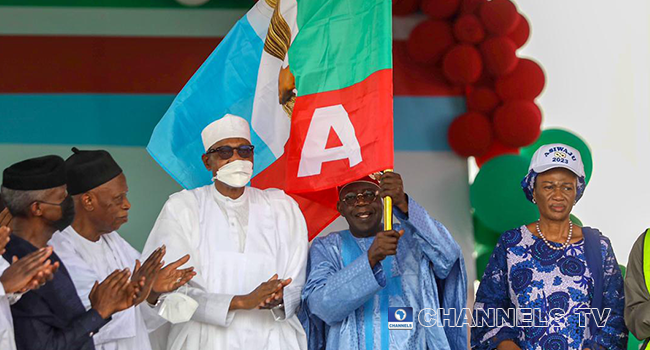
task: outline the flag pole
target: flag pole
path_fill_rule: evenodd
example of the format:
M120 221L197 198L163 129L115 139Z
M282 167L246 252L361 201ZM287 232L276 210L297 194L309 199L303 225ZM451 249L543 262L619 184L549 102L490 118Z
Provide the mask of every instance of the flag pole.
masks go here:
M393 217L392 212L392 199L390 196L386 196L383 200L384 208L383 214L384 224L384 231L387 231L392 230L392 221ZM394 170L392 169L387 169L383 172L391 172Z

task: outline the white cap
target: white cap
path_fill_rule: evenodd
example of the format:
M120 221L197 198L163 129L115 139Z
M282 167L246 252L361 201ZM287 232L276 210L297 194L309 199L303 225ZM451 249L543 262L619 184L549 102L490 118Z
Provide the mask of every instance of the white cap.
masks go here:
M211 123L202 130L201 135L205 151L206 151L217 142L229 138L243 138L251 142L250 131L250 127L247 121L241 117L230 114L226 114L225 116Z
M570 170L579 177L585 177L584 166L579 151L572 147L559 143L557 144L550 144L541 146L534 154L531 160L529 171L532 170L539 174L554 168L564 168Z

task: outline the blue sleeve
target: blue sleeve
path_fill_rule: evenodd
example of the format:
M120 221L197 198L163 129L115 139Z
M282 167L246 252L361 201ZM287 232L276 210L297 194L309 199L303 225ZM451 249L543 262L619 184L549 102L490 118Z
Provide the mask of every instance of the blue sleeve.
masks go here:
M441 279L445 279L460 258L462 258L462 252L460 247L445 227L438 221L430 217L428 213L419 204L409 197L408 200L408 215L402 212L399 208L395 207L394 214L398 218L405 229L405 235L412 235L427 259L432 262L433 267L436 278Z
M502 342L506 340L511 340L519 345L519 329L515 327L509 327L502 322L497 323L495 319L495 314L487 311L501 309L505 310L514 309L514 305L511 301L508 292L509 290L506 248L500 240L490 258L477 292L474 308L474 313L476 326L471 328L471 343L472 349L494 349Z
M14 324L16 336L16 341L18 349L39 349L58 350L79 349L87 342L92 342L92 336L103 326L111 320L109 319L103 319L96 310L92 309L81 315L68 324L66 328L58 328L53 326L46 321L52 318L35 313L33 317L26 317L14 318Z
M303 299L307 304L309 311L330 326L342 321L372 297L385 286L386 280L382 269L376 267L372 269L368 260L367 254L363 254L346 267L342 267L338 256L329 253L330 247L323 244L323 240L318 239L313 244L309 252L310 270L303 292ZM328 241L334 241L332 236Z
M603 327L599 327L597 333L591 336L591 339L586 340L582 347L593 350L608 349L623 349L627 348L628 331L625 325L624 314L625 301L623 280L621 272L610 242L605 236L601 236L601 245L603 256L604 287L603 304L603 310L609 310L609 315ZM590 322L595 321L591 318Z

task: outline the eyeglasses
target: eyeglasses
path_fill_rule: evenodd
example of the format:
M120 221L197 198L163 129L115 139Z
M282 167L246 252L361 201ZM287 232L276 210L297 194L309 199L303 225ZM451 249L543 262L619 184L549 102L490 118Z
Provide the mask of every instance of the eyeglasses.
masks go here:
M238 155L243 158L249 158L253 155L254 145L243 145L238 147L224 146L218 147L214 149L210 149L205 153L209 155L213 153L217 153L222 160L226 160L232 158L234 154L234 150L237 150Z
M348 205L351 206L358 204L360 199L363 199L365 203L370 203L374 201L378 195L379 191L366 190L361 193L356 194L351 192L345 195L341 200Z

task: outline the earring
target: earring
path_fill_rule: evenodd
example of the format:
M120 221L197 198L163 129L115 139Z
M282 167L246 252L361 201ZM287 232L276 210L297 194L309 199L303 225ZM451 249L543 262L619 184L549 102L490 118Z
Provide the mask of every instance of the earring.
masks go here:
M536 202L535 198L532 198L532 203L535 204L536 204Z

